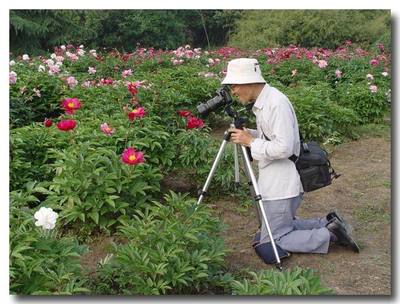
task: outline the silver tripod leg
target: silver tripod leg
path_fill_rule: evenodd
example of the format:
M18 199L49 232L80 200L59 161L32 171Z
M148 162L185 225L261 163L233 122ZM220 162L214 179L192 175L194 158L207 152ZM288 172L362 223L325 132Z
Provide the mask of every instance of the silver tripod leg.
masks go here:
M234 144L234 163L235 183L235 189L236 191L239 187L240 183L239 166L238 151L238 149L237 144Z
M246 168L246 171L249 175L254 190L255 196L254 198L256 202L257 201L259 208L258 208L262 215L263 220L267 229L268 233L274 253L276 260L276 265L278 269L282 270L282 267L278 252L275 243L269 224L265 211L262 204L262 197L261 197L256 178L252 169L250 160L246 150L246 147L242 146L241 147L242 151L242 155L244 159L244 164Z
M197 204L200 204L202 201L208 189L211 182L213 176L220 160L223 154L223 152L225 148L228 141L226 138L228 132L225 132L224 136L224 140L222 142L218 152L208 176L200 194Z

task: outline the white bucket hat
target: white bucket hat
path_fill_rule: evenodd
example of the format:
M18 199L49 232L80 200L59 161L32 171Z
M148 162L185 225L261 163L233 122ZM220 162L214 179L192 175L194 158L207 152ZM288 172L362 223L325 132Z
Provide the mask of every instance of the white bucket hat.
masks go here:
M231 60L228 64L226 77L221 84L239 84L260 83L267 83L262 76L258 61L256 59L248 58L239 58L237 59Z

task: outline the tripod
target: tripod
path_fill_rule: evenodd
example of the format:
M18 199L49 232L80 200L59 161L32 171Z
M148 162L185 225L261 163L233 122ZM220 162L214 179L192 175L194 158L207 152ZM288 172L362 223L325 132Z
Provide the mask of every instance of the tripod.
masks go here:
M260 211L268 233L275 257L276 261L276 267L282 271L282 265L269 224L265 211L262 204L262 198L260 194L256 178L252 169L251 164L252 159L249 148L235 143L234 151L235 163L235 186L238 187L240 183L239 174L239 162L238 155L240 152L244 163L245 174L248 180L248 184L250 188L250 192L257 204L257 206L259 221L261 224ZM201 203L211 183L212 178L215 172L226 146L229 141L231 136L231 132L226 131L216 157L203 187L199 194L199 198L197 204ZM237 129L243 129L244 120L238 117L237 113L232 111L229 105L225 110L229 116L233 117L234 121L232 122Z

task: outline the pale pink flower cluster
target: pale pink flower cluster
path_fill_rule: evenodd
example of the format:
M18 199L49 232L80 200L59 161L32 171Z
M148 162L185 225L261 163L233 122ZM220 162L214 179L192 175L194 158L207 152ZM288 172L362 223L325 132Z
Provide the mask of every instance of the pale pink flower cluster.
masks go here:
M369 89L372 93L376 93L378 89L376 85L371 85L370 84Z
M180 47L172 52L177 58L186 58L190 59L195 58L199 58L200 56L201 49L199 48L197 48L193 50L190 49L190 45L186 45L185 47Z
M78 56L82 57L87 52L82 49L84 48L78 48L76 52Z
M128 70L123 70L122 73L121 72L123 78L127 78L125 77L130 76L132 75L132 70L130 69L126 69Z
M110 136L115 132L115 128L111 128L107 123L103 123L100 125L100 129L105 135Z
M57 65L53 65L49 67L49 69L48 73L51 75L58 74L60 71L60 67Z
M216 77L216 75L212 72L200 72L199 71L198 76L202 76L208 78Z
M79 58L77 55L67 51L66 53L65 53L69 60L73 61L73 62L78 60Z
M367 80L372 81L374 78L375 77L371 74L367 74L366 76Z
M214 58L216 59L209 58L208 61L208 65L206 66L211 67L220 63L220 59L218 58Z
M73 88L78 84L78 82L73 76L69 76L66 81L67 81L68 86L72 89Z
M9 84L15 84L17 80L17 73L13 71L12 70L9 74Z
M89 67L88 69L88 73L91 74L95 74L96 72L96 71L95 67Z
M182 59L171 59L173 65L179 65L184 63L184 60Z
M328 66L328 62L325 60L319 60L317 61L319 68L320 68L322 69Z
M338 68L335 72L336 79L337 78L341 78L342 76L342 70L341 72Z

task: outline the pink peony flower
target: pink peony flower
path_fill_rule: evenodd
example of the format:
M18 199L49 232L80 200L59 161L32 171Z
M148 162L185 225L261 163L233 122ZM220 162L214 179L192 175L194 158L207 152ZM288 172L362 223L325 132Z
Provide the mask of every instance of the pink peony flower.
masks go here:
M80 101L76 98L67 98L63 100L61 104L61 107L64 108L67 114L72 114L81 107L81 105Z
M75 128L77 123L76 122L75 120L64 120L57 123L57 128L62 131L67 131L71 130Z
M371 60L370 63L372 66L376 66L379 65L379 61L375 58Z
M121 157L122 162L123 162L129 165L136 165L144 162L144 159L143 152L137 151L132 147L128 147L130 148L125 149L122 154Z
M105 85L109 85L113 84L113 80L111 79L106 79L102 78L100 81L101 84Z
M187 124L186 126L188 129L199 128L203 127L204 124L203 120L200 119L192 116L187 119Z
M102 132L108 136L110 136L115 132L115 128L110 128L107 123L103 123L102 125L101 123L100 129Z
M376 85L370 85L369 88L372 93L376 93L378 89Z
M130 69L122 71L122 73L121 73L123 78L127 78L125 77L130 76L132 75L132 71L133 70Z
M342 76L342 72L341 71L337 69L335 72L336 78L341 78Z
M133 120L137 118L141 118L146 115L146 113L143 107L138 107L140 108L137 108L128 113L128 116L129 120L133 121Z
M132 96L135 96L138 92L138 86L136 82L130 82L127 87Z
M50 66L49 69L48 73L51 75L58 74L60 72L60 68L59 65L52 65L54 66Z
M16 73L13 71L12 70L9 74L9 84L15 84L17 80L17 73Z
M328 62L324 60L318 60L318 65L321 69L324 68L328 66Z
M70 88L74 88L78 83L78 82L73 76L69 76L66 81L67 81L67 83Z
M49 127L51 127L53 123L51 119L45 118L44 122L43 123L46 128Z

